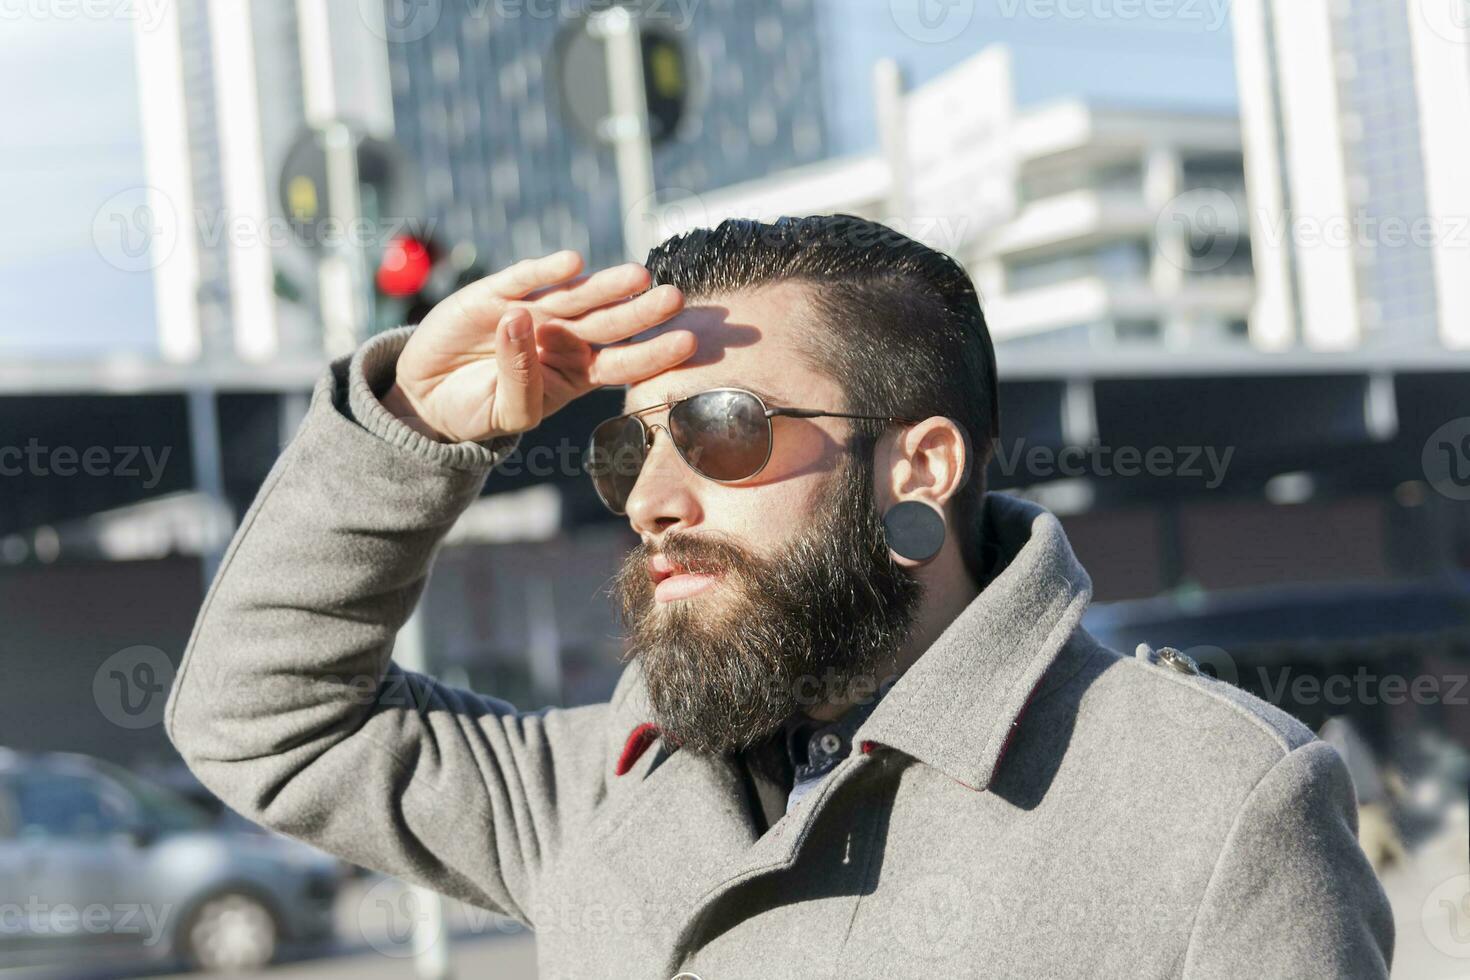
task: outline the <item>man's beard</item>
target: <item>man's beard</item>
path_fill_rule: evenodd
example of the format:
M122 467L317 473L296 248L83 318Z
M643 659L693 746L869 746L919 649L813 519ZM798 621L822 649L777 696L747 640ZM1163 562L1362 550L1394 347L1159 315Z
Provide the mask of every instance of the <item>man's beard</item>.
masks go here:
M831 479L831 492L809 527L772 558L761 558L714 532L673 533L658 550L641 543L629 553L612 589L629 634L629 656L640 662L656 723L668 740L695 751L734 752L763 740L799 711L836 699L870 697L892 666L908 633L923 592L915 576L891 560L871 489L871 477L853 455ZM657 604L646 563L659 550L684 571L718 573L717 586L701 598Z

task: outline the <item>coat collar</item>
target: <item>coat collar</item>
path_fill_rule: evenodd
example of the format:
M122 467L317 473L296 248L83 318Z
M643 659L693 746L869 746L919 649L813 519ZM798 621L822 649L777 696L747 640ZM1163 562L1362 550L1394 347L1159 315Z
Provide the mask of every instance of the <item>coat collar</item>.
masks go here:
M1001 570L923 655L900 678L856 735L858 740L886 746L911 756L977 791L988 787L1026 705L1041 688L1047 671L1078 626L1091 597L1091 580L1073 553L1058 519L1039 505L992 491L985 500L985 535L998 547Z

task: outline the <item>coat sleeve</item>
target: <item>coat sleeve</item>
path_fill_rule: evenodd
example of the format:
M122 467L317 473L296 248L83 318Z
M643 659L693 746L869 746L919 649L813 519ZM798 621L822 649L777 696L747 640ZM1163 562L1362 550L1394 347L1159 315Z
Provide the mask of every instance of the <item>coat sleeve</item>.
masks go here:
M503 701L448 687L390 663L394 639L422 593L436 547L461 512L475 499L492 467L514 448L515 437L480 443L438 444L397 422L377 400L411 331L404 329L374 338L349 360L338 361L317 385L303 426L274 466L231 543L202 607L168 700L166 732L200 780L231 807L261 824L350 860L529 922L537 878L578 805L598 795L602 706L521 714Z
M1251 791L1225 843L1199 909L1186 955L1183 976L1189 980L1210 980L1246 976L1312 978L1388 978L1395 930L1388 900L1357 840L1356 802L1350 778L1340 757L1328 744L1315 740L1290 751Z

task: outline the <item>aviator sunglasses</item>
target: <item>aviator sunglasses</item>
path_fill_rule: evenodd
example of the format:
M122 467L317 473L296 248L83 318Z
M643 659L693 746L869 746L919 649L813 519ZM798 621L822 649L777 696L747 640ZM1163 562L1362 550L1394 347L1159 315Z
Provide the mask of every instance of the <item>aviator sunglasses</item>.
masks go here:
M603 421L593 429L585 467L601 500L613 513L622 515L652 445L654 431L663 427L683 461L697 474L718 483L734 483L757 475L771 458L773 443L772 417L783 416L798 418L830 417L915 424L911 419L788 407L771 407L756 393L731 386L699 392L671 402L661 403ZM668 426L646 424L639 416L668 407Z

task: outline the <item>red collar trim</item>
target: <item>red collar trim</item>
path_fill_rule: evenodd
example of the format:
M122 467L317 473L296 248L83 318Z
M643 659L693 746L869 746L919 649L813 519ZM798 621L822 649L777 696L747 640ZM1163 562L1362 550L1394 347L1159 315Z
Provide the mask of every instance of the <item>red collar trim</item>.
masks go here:
M656 724L645 722L636 726L629 735L615 765L615 775L621 776L629 772L647 750L663 734Z

